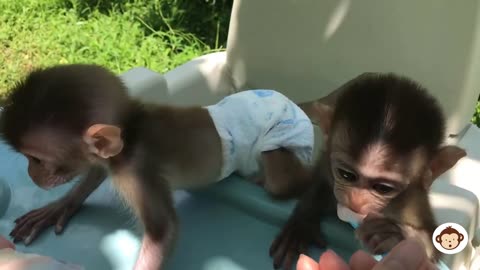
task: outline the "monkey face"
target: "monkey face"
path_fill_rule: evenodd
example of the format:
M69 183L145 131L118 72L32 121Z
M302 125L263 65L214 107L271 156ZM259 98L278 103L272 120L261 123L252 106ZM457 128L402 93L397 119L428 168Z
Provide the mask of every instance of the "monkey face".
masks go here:
M373 212L379 212L386 206L388 202L406 188L407 185L413 180L411 164L407 162L403 162L405 158L394 157L389 151L387 146L380 144L367 146L358 160L353 159L351 155L340 147L336 148L334 144L330 157L330 167L334 182L334 191L337 201L341 204L349 208L353 211L363 216ZM407 160L413 160L413 157L407 157Z
M448 250L452 250L458 247L460 244L464 239L464 235L457 230L450 226L442 230L442 231L437 237L436 235L435 241L439 243L444 249Z
M49 189L70 181L77 175L88 167L91 163L84 151L85 147L80 140L75 140L73 136L69 136L58 134L53 134L49 132L35 131L22 138L22 145L18 151L24 155L28 161L28 171L29 175L36 185L45 189Z
M455 233L451 233L453 234L443 234L441 237L441 243L442 247L448 250L451 250L456 248L459 244L460 243L459 239L459 235Z

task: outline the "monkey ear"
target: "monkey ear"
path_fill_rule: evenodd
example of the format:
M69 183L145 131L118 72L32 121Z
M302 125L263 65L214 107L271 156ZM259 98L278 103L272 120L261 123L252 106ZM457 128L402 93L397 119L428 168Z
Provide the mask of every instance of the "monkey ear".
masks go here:
M118 126L99 124L95 124L88 128L84 135L84 140L87 144L90 152L102 158L106 159L115 156L121 152L123 148L123 141L121 137L121 130Z
M317 123L320 127L323 133L325 142L327 140L331 130L331 126L333 118L334 108L331 106L320 102L316 102L314 106L315 110L316 118L319 122Z
M441 175L453 167L459 160L467 155L466 151L462 148L455 146L451 145L449 146L445 146L440 149L437 153L433 159L430 164L430 168L431 174L426 184L429 188L433 181Z

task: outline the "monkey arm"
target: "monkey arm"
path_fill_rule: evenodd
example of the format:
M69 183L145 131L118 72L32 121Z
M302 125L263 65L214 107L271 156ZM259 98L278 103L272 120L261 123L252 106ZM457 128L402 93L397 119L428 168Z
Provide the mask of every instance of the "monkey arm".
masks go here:
M105 169L101 167L92 167L76 186L63 197L41 208L31 211L15 220L15 226L10 235L14 240L14 242L18 242L22 241L27 245L31 243L42 231L50 226L55 226L55 233L60 235L68 221L80 208L85 199L103 182L107 175Z
M98 166L92 166L88 171L86 175L82 178L78 184L74 187L65 195L63 199L73 199L78 202L82 203L88 198L91 193L97 189L107 176L107 172L104 167Z
M295 209L280 233L273 242L270 248L270 255L273 259L274 268L277 269L283 264L283 269L290 269L294 261L300 253L305 253L310 243L313 243L320 247L325 247L325 243L319 227L322 218L328 215L335 215L336 211L336 202L331 185L325 177L315 178L318 182L308 191L304 195L297 204Z
M157 171L150 169L154 167L155 162L144 162L134 178L133 185L118 185L122 192L129 192L124 189L130 189L130 197L128 201L142 222L145 230L139 255L134 268L135 270L156 269L161 269L164 263L164 259L170 252L176 237L178 224L173 203L173 199L167 182L163 177L159 177Z

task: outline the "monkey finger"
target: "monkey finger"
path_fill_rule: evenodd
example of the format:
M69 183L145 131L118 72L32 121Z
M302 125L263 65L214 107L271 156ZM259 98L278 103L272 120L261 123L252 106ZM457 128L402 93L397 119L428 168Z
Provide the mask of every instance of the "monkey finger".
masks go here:
M273 260L274 268L277 269L281 266L288 251L294 244L291 242L295 242L295 240L292 241L292 239L291 235L286 235L282 242L278 245L278 247L274 252L273 256Z
M34 222L38 220L42 220L48 217L49 213L48 211L43 211L43 210L41 211L36 211L33 213L25 215L24 218L23 218L17 222L15 227L18 228L25 226L26 223L29 223Z
M27 245L28 246L32 241L36 239L40 231L44 229L45 228L41 226L43 225L36 224L32 229L30 233L31 234L27 236L24 241L25 245Z
M24 228L30 225L33 221L34 220L28 219L23 222L16 225L12 231L10 232L10 236L12 236L13 237L18 235L19 231L24 230Z
M395 224L387 221L374 220L376 221L371 221L367 223L364 223L357 229L355 233L357 236L370 238L371 236L380 233L387 234L400 234L401 232L401 228Z
M39 230L47 227L52 225L53 223L51 219L45 218L47 219L37 220L32 220L28 222L27 222L21 227L19 227L14 236L17 241L22 241L26 239L27 237L31 235L33 229L36 228Z
M52 219L47 216L43 215L39 215L35 217L28 220L26 220L22 223L17 224L13 230L11 231L10 236L16 236L16 235L24 233L32 228L35 224L43 222L45 220L47 220Z
M389 227L390 229L394 228L399 231L399 228L394 221L391 220L386 218L371 218L371 219L363 221L359 228L361 230L367 229L374 230L382 229L386 227Z
M16 244L23 241L24 239L24 237L20 236L14 236L12 241L13 241L14 244Z
M301 254L307 254L308 248L308 244L300 244L298 248L297 253L295 254L298 259L297 258L297 263L300 260ZM293 262L293 258L291 263L284 263L286 264L290 266L291 266ZM314 268L312 268L312 270L317 270ZM304 256L307 258L310 258L306 256ZM287 258L286 260L288 260ZM288 259L288 256L287 257Z
M276 237L270 246L269 252L269 256L272 257L275 253L278 248L278 245L279 247L281 240L282 242L282 235L280 235Z
M15 243L22 242L25 240L27 233L28 235L28 230L31 228L23 227L21 227L17 229L17 231L11 233L11 235L10 235L13 239L12 241Z
M14 223L19 223L32 216L34 216L43 210L44 209L35 209L37 210L33 210L21 216L14 221Z
M382 254L388 252L399 243L403 240L399 237L390 237L388 238L383 240L378 243L377 244L373 250L373 253L376 254Z
M15 227L20 227L27 222L31 220L36 219L44 213L40 211L36 211L38 212L30 213L29 213L25 215L18 219L17 220L15 223Z
M271 257L275 254L279 247L285 239L286 238L288 238L288 234L289 236L291 230L290 227L285 227L280 233L274 240L270 247L269 254Z
M298 248L294 248L296 249L291 249L286 252L285 257L283 261L283 269L286 270L290 270L293 264L295 259L298 258L298 257L300 253Z
M364 245L368 248L369 251L371 251L375 250L377 246L378 246L381 241L380 237L377 233L377 235L373 235L373 236L367 239L363 240Z
M55 233L57 234L61 234L63 231L65 227L65 226L73 214L73 212L71 211L65 210L64 212L59 218L56 223L55 228Z
M368 239L367 239L363 242L368 249L373 253L375 254L379 254L387 252L402 240L403 240L403 236L401 234L383 233L378 233L373 235Z

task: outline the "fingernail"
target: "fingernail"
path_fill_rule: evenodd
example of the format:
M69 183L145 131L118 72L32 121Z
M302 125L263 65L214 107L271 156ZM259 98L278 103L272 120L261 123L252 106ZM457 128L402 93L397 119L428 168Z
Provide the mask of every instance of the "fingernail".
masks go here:
M325 253L330 253L337 256L337 254L333 251L335 250L329 249L327 249Z
M315 270L316 265L317 267L317 262L316 262L311 258L310 257L303 254L300 254L299 259L298 258L296 269L309 270Z

